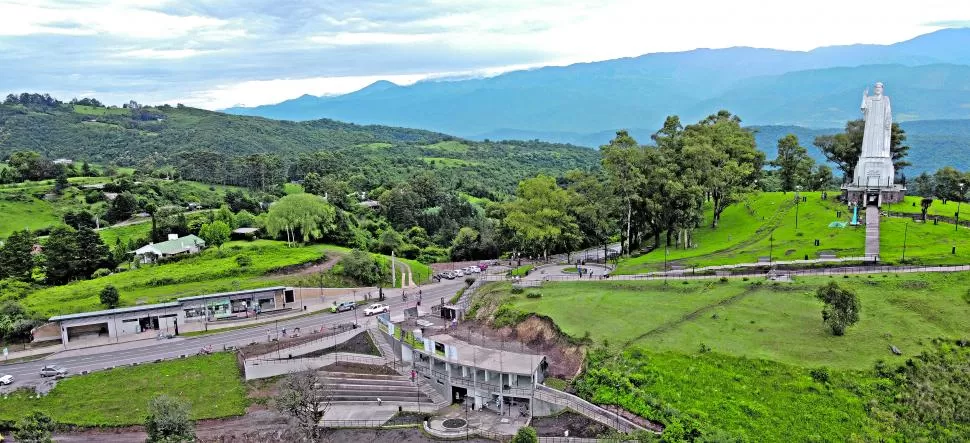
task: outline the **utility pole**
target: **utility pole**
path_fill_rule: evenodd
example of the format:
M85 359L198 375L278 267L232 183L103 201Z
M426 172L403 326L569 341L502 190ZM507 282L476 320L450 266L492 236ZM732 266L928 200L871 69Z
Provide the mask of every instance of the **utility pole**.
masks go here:
M795 199L796 197L796 208L795 229L797 233L798 225L798 212L800 204L801 196L800 198L799 192L801 188L801 186L796 186Z
M960 190L960 194L958 202L958 208L955 215L955 232L957 231L959 224L960 205L962 202L963 197L964 199L963 189L965 184L962 182L959 183Z
M391 252L391 264L392 284L392 288L397 286L396 285L396 275L395 258L395 254L393 250ZM403 288L403 283L402 286Z

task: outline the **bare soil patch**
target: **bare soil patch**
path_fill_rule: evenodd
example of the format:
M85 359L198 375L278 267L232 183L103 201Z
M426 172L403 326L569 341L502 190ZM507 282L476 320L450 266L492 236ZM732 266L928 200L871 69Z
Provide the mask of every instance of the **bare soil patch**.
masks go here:
M548 376L566 379L573 379L581 368L584 357L582 346L572 344L560 335L550 320L532 316L515 326L496 329L478 321L466 321L458 325L457 329L452 329L447 332L453 336L479 346L516 352L546 355L549 364Z
M369 334L365 332L361 333L341 344L306 354L300 357L317 357L336 352L340 352L380 356L380 352L377 347L373 342Z
M391 368L386 366L373 365L349 362L337 362L333 364L323 367L319 370L327 372L338 372L373 375L401 375Z
M537 417L533 418L531 425L541 437L563 437L568 429L568 437L587 438L595 438L608 432L610 429L604 425L580 414L570 411L567 411L553 416L543 417Z

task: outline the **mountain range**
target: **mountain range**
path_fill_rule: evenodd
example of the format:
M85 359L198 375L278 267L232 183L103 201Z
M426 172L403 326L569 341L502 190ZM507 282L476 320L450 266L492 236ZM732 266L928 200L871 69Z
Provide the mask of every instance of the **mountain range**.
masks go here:
M824 47L809 51L788 51L742 47L648 54L637 57L511 72L493 77L450 81L424 81L404 87L383 80L351 94L324 97L304 96L273 105L227 109L231 113L289 120L330 118L359 123L417 127L475 139L534 138L590 145L604 142L600 134L611 134L619 128L658 128L667 115L678 114L685 123L694 122L722 108L739 115L747 125L794 125L810 128L842 127L846 120L860 118L859 105L864 89L881 80L892 100L897 121L970 119L970 29L945 29L892 45L855 45Z

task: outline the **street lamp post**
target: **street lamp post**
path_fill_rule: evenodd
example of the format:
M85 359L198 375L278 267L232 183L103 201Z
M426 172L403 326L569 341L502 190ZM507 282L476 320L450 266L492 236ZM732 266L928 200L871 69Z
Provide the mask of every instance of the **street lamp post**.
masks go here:
M796 200L796 208L795 229L797 233L798 225L798 216L801 197L800 198L799 192L801 188L801 186L796 186L795 198Z
M960 190L960 193L958 201L958 208L955 215L955 232L957 231L959 224L959 222L960 206L964 197L963 190L965 184L962 182L959 183Z
M664 282L666 286L667 284L667 280L668 274L667 263L668 249L666 245L665 244L664 259L664 271L663 269L664 275Z
M769 239L770 243L769 256L769 267L771 267L773 259L773 232L772 232Z
M355 329L358 325L358 319L356 305L356 290L353 290L353 296L354 310L353 308L355 319Z

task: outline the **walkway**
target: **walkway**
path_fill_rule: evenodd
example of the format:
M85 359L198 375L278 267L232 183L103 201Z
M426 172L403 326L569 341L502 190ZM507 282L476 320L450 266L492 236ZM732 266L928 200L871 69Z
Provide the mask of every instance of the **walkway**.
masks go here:
M879 246L880 237L879 220L879 208L874 205L867 206L865 215L866 219L865 255L867 260L878 261L880 247Z

